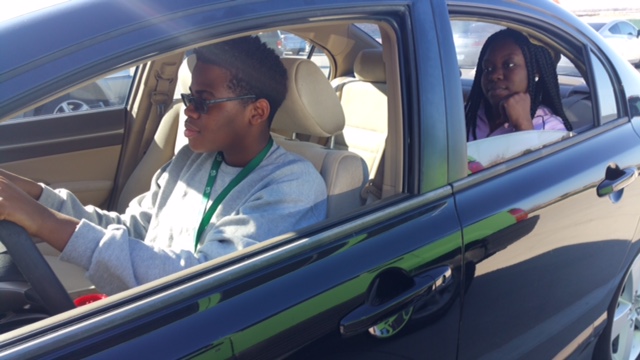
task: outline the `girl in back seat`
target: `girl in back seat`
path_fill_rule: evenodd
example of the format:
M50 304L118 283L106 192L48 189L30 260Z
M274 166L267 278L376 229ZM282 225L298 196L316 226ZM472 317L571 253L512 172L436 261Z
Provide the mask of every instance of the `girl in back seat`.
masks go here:
M572 127L563 110L556 71L556 62L550 50L544 46L532 43L528 37L516 30L505 28L491 35L484 44L479 56L475 78L465 108L466 124L468 141L524 130L562 130L571 131Z

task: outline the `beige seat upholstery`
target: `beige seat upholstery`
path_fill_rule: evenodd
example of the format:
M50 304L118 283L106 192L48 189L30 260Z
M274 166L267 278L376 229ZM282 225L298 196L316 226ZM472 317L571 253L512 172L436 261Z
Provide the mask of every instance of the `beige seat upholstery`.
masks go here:
M126 183L117 203L117 211L123 213L132 199L142 193L148 191L153 174L164 164L172 158L178 148L187 142L178 130L184 116L183 112L184 108L179 93L188 92L191 81L191 70L195 64L195 58L193 54L184 61L179 70L178 81L176 88L173 102L161 120L152 143ZM76 265L64 262L59 259L59 252L45 242L38 242L37 246L54 272L62 282L66 290L74 297L93 292L93 284L86 279L84 270Z
M354 64L354 72L355 78L345 77L336 78L331 82L339 98L345 114L345 127L341 134L336 135L335 143L338 148L343 147L358 154L366 161L370 175L374 176L381 161L386 142L388 122L387 101L387 89L385 71L382 50L368 49L359 53Z
M184 106L180 96L181 93L188 93L191 80L191 70L195 65L195 56L191 55L185 59L180 67L178 77L178 81L174 95L174 100L162 118L155 133L153 141L136 167L125 184L118 200L116 211L123 214L131 200L137 196L149 190L152 177L157 170L174 156L176 151L183 145L186 144L186 140L180 131L178 131L180 124L185 118L184 111Z
M340 132L344 126L344 115L338 98L325 76L316 64L307 59L283 58L282 60L288 72L288 95L273 120L272 130L282 133L304 134L319 137L330 137ZM363 205L360 194L369 177L366 164L360 156L350 151L330 149L314 143L289 138L273 133L274 139L280 146L309 160L321 174L326 183L328 195L328 217L339 216L354 210Z

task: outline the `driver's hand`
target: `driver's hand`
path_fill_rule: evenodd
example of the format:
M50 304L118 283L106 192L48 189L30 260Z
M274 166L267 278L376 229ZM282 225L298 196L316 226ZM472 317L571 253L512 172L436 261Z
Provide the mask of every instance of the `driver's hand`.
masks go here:
M38 230L38 226L44 219L41 217L46 216L46 207L40 204L31 196L21 189L18 185L0 174L0 220L6 220L11 221L21 226L31 234L35 234Z
M15 223L24 228L30 235L35 236L47 242L59 251L63 251L79 223L78 220L68 216L49 209L36 201L33 197L28 194L7 178L0 176L0 220L7 220Z
M3 177L13 183L29 195L34 199L38 200L42 193L42 188L39 184L32 180L12 173L2 169L0 169L0 177Z

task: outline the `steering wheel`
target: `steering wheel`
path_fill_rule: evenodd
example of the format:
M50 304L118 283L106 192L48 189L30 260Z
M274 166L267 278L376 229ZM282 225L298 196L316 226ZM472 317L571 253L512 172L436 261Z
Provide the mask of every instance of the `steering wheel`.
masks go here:
M10 255L13 262L17 267L26 281L30 284L32 289L39 297L44 307L50 315L55 315L74 308L75 306L65 289L25 229L15 223L7 221L0 221L0 240L7 250Z

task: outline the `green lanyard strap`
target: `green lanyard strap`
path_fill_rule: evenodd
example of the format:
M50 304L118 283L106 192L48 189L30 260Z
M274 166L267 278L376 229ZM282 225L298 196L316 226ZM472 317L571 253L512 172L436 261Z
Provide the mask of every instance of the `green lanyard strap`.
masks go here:
M247 164L231 181L218 195L207 209L199 225L196 236L194 251L197 250L200 239L204 231L207 227L211 220L213 215L219 206L231 191L247 177L264 159L270 150L273 144L273 140L271 137L268 143L262 151ZM209 202L211 192L221 165L223 161L223 157L222 153L217 153L212 164L211 168L205 188L203 192L203 201L205 205Z

